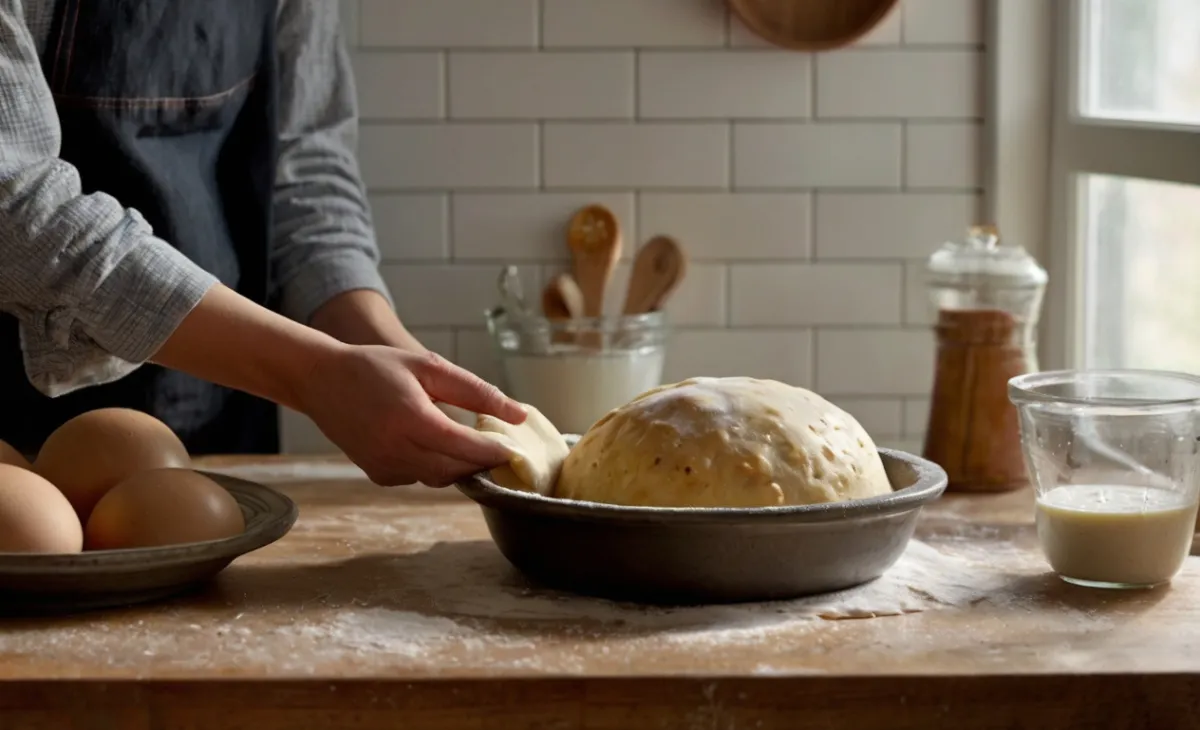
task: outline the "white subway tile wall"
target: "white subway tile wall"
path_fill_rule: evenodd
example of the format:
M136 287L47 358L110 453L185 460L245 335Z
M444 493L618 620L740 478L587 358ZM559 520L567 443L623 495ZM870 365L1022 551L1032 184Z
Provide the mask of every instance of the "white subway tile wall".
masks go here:
M902 176L902 126L897 124L815 122L810 124L786 123L739 123L734 124L733 148L735 155L733 186L737 189L792 188L823 189L866 188L899 189Z
M362 121L359 150L389 282L401 317L429 347L497 383L501 375L482 322L502 263L516 263L531 294L564 265L566 220L580 206L597 201L616 211L625 232L626 252L609 295L609 307L619 306L635 247L659 232L676 236L692 257L688 277L668 306L674 326L665 377L736 374L775 378L815 389L853 413L883 446L919 449L925 425L934 354L920 261L944 240L960 237L980 213L980 134L983 111L983 0L904 0L882 23L850 49L816 55L779 50L762 42L725 11L723 0L341 0L343 34L354 60ZM306 420L289 412L283 421L286 451L328 451L331 447Z

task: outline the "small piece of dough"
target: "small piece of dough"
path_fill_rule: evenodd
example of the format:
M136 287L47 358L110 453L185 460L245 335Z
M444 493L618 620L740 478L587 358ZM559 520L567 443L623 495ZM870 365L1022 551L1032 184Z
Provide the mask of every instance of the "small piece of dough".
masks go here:
M631 506L684 507L759 507L824 503L871 497L892 491L875 443L852 416L815 393L777 381L740 377L695 378L651 390L598 420L570 452L562 468L554 496L562 498Z
M509 464L491 470L491 479L502 487L520 491L530 491L543 495L551 494L557 481L562 465L569 451L566 441L557 429L542 413L532 406L521 404L528 415L522 424L514 425L489 415L479 414L475 425L477 430L500 443L510 452Z

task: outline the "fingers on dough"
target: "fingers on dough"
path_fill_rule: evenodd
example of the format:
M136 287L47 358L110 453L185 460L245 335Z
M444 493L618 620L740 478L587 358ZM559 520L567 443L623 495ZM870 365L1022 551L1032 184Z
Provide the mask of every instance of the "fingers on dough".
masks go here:
M561 434L547 418L532 406L524 405L527 416L523 423L514 425L489 415L481 414L477 417L476 428L479 432L503 445L509 452L509 463L491 470L491 479L502 487L523 491L529 491L548 496L553 493L563 463L569 451L569 447Z

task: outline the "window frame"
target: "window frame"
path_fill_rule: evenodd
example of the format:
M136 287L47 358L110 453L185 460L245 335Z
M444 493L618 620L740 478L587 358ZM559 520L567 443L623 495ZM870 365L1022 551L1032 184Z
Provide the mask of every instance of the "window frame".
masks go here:
M988 0L988 108L984 157L985 215L996 223L1006 239L1025 245L1045 266L1050 276L1040 324L1039 352L1042 369L1075 368L1084 366L1084 261L1079 226L1085 213L1083 176L1092 173L1200 186L1200 127L1084 117L1079 114L1080 54L1086 0Z

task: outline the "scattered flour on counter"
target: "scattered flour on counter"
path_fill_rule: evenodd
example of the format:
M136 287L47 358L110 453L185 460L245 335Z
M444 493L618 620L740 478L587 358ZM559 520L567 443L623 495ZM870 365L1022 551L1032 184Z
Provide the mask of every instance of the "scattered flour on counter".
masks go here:
M587 598L531 587L511 587L506 590L489 563L462 565L456 581L451 575L429 595L435 615L378 607L354 607L335 611L318 619L299 617L296 624L275 630L277 637L293 644L312 643L304 652L332 659L373 656L392 662L412 661L453 668L487 661L498 651L516 653L504 662L510 667L567 672L582 668L578 655L545 653L548 644L582 645L599 654L615 653L630 659L666 651L690 651L762 645L776 651L788 649L776 643L790 633L805 632L822 620L855 619L889 616L966 605L978 601L1002 583L1003 573L946 554L914 540L905 554L883 577L866 585L831 594L780 602L682 607L652 607Z
M296 634L319 643L353 651L384 652L393 657L418 658L451 642L463 642L474 637L477 632L452 620L410 612L381 609L364 609L341 612L330 620L313 624L302 623L296 626L277 630L280 635Z
M968 605L988 596L1011 577L987 564L947 554L917 540L884 576L871 583L833 594L780 602L686 607L650 607L575 596L530 585L511 568L489 542L437 543L421 554L375 557L370 585L358 581L352 595L337 587L338 564L331 564L325 578L313 581L313 594L300 605L268 609L276 616L281 609L293 618L285 624L263 618L262 609L235 605L203 615L166 606L115 632L110 622L90 621L86 615L53 622L29 621L0 633L0 656L16 654L57 658L86 671L89 666L138 673L152 660L156 674L202 670L219 657L238 656L239 666L298 675L380 668L440 673L475 669L575 673L601 666L652 666L665 656L725 650L753 652L763 673L770 673L774 658L794 653L805 635L824 620L887 616Z
M494 564L479 561L460 564L465 581L440 586L433 598L446 615L480 619L500 619L541 621L566 621L582 619L603 623L623 622L658 630L714 625L737 626L742 620L766 617L843 619L895 615L932 609L942 606L961 606L977 600L1002 583L1005 574L984 564L947 554L914 539L904 554L883 576L873 582L843 591L787 601L666 608L650 607L587 598L531 587L504 592L483 590L478 586L497 581Z
M281 632L300 634L333 651L379 653L395 658L431 659L436 654L451 654L453 664L465 661L476 652L525 649L534 654L548 642L587 642L601 655L614 650L627 657L670 650L709 650L760 645L778 650L775 641L791 633L808 631L822 620L862 619L965 606L981 600L1003 585L1007 574L982 564L945 554L924 543L913 541L901 559L882 577L868 584L835 593L788 601L685 607L652 607L588 598L538 588L511 586L505 589L501 570L486 562L459 565L458 578L448 575L429 595L436 616L382 608L345 609L320 622L302 622ZM564 671L562 657L557 662L543 658L537 662L543 669ZM512 666L530 666L528 654L524 663Z
M325 514L300 519L292 531L298 534L331 532L341 534L349 528L356 537L368 536L401 539L407 543L430 545L442 541L455 539L461 532L457 525L444 521L431 520L427 516L398 514L383 521L374 516L354 511L346 511L341 513Z
M204 467L205 471L263 484L289 483L299 481L324 481L363 480L367 477L360 468L350 463L335 461L301 461L282 463L261 463L225 466L221 467Z
M823 619L860 618L924 611L941 606L952 607L966 605L978 600L1003 584L1006 574L981 563L946 554L925 543L913 540L899 561L881 578L865 586L808 600Z

